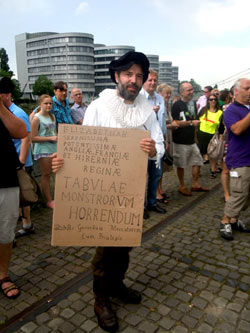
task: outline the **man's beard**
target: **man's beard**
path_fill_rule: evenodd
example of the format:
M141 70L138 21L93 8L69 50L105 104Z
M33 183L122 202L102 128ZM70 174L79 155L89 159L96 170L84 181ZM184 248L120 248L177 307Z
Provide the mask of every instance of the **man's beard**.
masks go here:
M126 86L124 85L119 81L117 85L117 88L121 97L125 99L123 100L127 100L133 102L139 93L141 87L139 87L135 84L130 84ZM136 91L132 92L128 91L127 88L130 87L136 88Z

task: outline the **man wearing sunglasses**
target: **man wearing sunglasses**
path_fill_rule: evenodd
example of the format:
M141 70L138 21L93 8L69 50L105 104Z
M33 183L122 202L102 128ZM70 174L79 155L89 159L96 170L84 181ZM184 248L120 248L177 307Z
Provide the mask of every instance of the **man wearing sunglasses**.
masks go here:
M182 82L180 86L180 91L181 99L173 104L172 109L172 117L177 123L179 127L173 131L173 156L174 164L177 168L177 174L179 182L179 193L185 196L191 196L192 194L187 188L184 181L184 171L187 166L192 166L192 183L191 192L206 192L210 190L201 186L198 181L200 168L203 163L202 157L196 142L196 132L195 128L199 126L200 122L197 118L196 105L192 99L194 91L190 82Z
M197 112L199 115L199 113L203 107L205 107L207 103L207 101L211 93L212 89L212 87L211 86L207 86L205 87L204 88L203 94L204 93L199 99L198 99L196 104L197 108Z
M86 109L87 109L87 106L84 102L83 104L82 98L83 98L81 90L78 88L73 88L71 92L71 96L74 102L74 104L71 108L71 115L72 119L75 124L82 124Z

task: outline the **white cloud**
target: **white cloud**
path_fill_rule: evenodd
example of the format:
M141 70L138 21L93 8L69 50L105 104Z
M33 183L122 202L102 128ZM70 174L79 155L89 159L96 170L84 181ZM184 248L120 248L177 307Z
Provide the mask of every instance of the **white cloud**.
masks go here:
M196 14L195 20L198 25L202 31L208 34L212 35L216 38L226 33L232 32L243 31L250 27L249 13L250 11L250 0L234 0L214 1L210 0L201 2Z
M86 2L81 2L78 6L75 11L76 16L79 16L87 12L89 8L89 4Z
M219 87L221 89L226 87L230 88L237 78L246 77L250 78L250 66L249 61L250 47L243 47L241 48L231 47L210 46L208 47L199 48L191 50L186 50L177 54L169 54L166 56L160 56L161 61L172 59L173 65L179 66L179 80L189 80L192 78L202 86L213 84L220 82ZM232 76L229 80L228 78Z
M32 12L43 11L51 10L50 9L50 1L48 0L39 1L29 0L10 0L6 1L4 0L0 0L1 11L13 14L13 16L20 14L24 14Z
M250 0L180 0L176 1L168 0L146 0L148 4L156 9L160 15L164 16L167 20L175 23L179 23L181 26L194 27L198 33L199 32L214 36L214 38L220 37L227 33L243 31L250 27L249 13L250 11Z

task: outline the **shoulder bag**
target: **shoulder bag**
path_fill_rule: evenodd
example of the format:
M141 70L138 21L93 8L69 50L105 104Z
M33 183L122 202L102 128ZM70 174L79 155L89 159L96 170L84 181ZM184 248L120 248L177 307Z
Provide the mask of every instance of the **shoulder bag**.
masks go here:
M221 160L223 157L225 142L222 138L222 140L219 139L219 133L217 129L215 133L209 143L207 149L207 153L210 158L216 160Z
M21 168L22 169L17 169L17 172L20 189L20 206L28 206L38 201L38 186L36 182L25 170Z

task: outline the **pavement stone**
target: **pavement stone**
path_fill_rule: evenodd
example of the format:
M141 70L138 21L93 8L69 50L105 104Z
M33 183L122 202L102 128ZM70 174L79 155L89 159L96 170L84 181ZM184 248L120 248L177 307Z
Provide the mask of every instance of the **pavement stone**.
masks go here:
M210 195L204 194L205 200L198 201L202 193L195 193L190 197L182 197L177 190L178 186L176 178L173 172L164 175L164 184L170 197L166 216L150 212L151 218L143 223L145 232L167 217L174 214L185 205L197 199L197 204L179 215L175 220L163 225L162 229L140 247L132 249L130 266L125 283L143 293L142 305L127 305L113 299L113 307L117 312L121 332L125 333L144 332L148 333L157 332L191 333L196 332L250 332L250 326L250 269L250 235L235 232L235 241L229 242L220 239L218 235L218 221L223 212L223 205L221 188ZM4 322L57 289L76 276L90 269L90 262L95 250L95 248L51 247L50 240L52 211L45 208L39 211L32 212L36 233L18 240L17 246L14 250L10 270L11 275L22 290L22 295L12 302L0 295L0 322ZM77 332L99 333L103 332L98 326L93 309L94 297L92 290L92 280L75 289L43 313L38 314L35 319L20 326L16 333L31 332L45 333L64 332ZM219 183L219 178L211 181L208 177L209 168L202 168L200 182L209 187ZM241 215L247 220L249 209ZM186 177L188 186L190 186L190 178Z

